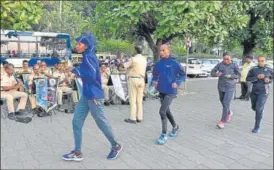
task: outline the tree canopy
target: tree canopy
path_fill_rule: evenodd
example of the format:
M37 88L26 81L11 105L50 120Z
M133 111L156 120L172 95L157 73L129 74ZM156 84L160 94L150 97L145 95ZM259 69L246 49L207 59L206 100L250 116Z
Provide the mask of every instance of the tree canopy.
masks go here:
M1 29L25 30L30 29L33 24L38 23L41 17L41 13L42 7L41 3L38 1L1 1Z
M108 37L110 33L120 37L135 36L137 40L145 39L148 43L154 54L154 58L158 58L159 45L166 43L177 37L181 37L185 38L187 37L203 39L207 38L212 42L216 43L223 40L227 37L230 30L234 30L242 28L246 24L247 20L246 16L241 15L242 6L238 2L214 1L209 2L205 1L131 1L109 1L107 2L99 2L96 8L96 17L97 31L101 36Z

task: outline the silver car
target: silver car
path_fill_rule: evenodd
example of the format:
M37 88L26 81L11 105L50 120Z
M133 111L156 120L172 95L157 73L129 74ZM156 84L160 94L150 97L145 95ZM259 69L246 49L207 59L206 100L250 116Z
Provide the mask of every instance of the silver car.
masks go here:
M203 70L210 74L212 69L220 62L223 60L219 59L200 59L200 61L202 65L202 70Z

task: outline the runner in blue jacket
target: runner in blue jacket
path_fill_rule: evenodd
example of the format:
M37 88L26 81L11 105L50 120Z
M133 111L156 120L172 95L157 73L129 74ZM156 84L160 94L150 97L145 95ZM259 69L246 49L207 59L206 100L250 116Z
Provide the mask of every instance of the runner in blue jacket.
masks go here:
M118 144L114 137L111 126L110 125L104 114L104 93L101 84L101 79L99 67L99 63L95 53L95 48L96 46L94 36L90 33L86 33L76 38L77 43L76 48L77 52L83 54L83 60L81 64L79 69L75 68L72 71L76 76L81 78L83 83L83 94L80 99L76 106L73 119L73 128L75 144L75 148L71 153L63 155L63 160L74 161L83 161L83 156L81 152L82 138L82 129L85 120L89 111L90 111L97 125L106 137L112 146L111 151L107 158L110 159L115 159L118 155L122 149L122 145Z
M184 72L180 63L176 61L172 55L170 53L170 49L168 45L162 45L160 48L160 52L161 60L156 63L154 68L153 71L153 76L152 80L153 84L159 92L160 94L160 99L161 105L159 113L160 113L162 125L162 132L161 136L157 139L157 143L161 145L166 143L167 137L167 118L172 125L173 129L168 136L172 137L176 137L178 133L179 127L176 123L172 114L171 115L170 106L171 104L173 99L175 98L177 93L177 89L181 84L184 80L185 73Z

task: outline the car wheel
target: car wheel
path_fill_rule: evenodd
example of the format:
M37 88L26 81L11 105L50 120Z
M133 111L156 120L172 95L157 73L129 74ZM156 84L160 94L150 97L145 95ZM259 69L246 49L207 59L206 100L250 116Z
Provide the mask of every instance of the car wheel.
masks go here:
M188 75L189 78L195 78L197 76L195 75Z

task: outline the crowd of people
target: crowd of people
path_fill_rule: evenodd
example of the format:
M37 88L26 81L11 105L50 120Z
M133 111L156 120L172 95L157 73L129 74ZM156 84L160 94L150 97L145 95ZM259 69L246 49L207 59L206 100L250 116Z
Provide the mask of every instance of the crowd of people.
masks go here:
M49 68L46 63L46 62L38 60L36 64L31 68L27 60L23 60L23 67L19 70L15 71L14 66L7 62L3 62L3 66L1 68L1 99L6 100L8 111L8 119L14 119L16 115L24 114L26 107L28 97L29 98L32 111L35 112L36 107L37 109L35 94L36 92L34 80L40 78L58 78L59 82L57 90L57 98L58 108L61 108L63 101L63 93L71 93L74 104L78 102L77 91L72 89L72 84L75 77L71 72L71 67L66 63L61 62L56 64L53 68ZM28 74L27 80L27 89L24 85L22 75L24 74ZM20 98L18 107L15 111L14 106L14 99L18 99L16 98Z
M83 157L81 148L82 144L82 130L86 117L90 111L97 125L108 140L111 145L111 150L107 157L109 159L115 159L123 148L114 136L111 126L104 114L104 105L112 104L109 99L110 90L108 83L110 75L120 73L126 73L128 80L128 87L130 110L130 116L123 121L134 124L143 122L143 97L146 90L146 74L148 66L147 58L142 55L142 46L135 46L136 55L124 61L120 59L116 60L101 61L96 58L95 51L95 39L93 35L89 33L85 33L77 38L76 50L83 55L83 60L80 66L71 68L68 64L60 63L56 64L52 70L48 68L45 62L39 61L33 66L32 71L28 66L27 60L23 62L23 68L17 72L20 74L27 72L31 74L28 79L29 90L32 90L33 79L40 77L54 77L59 78L58 97L58 104L62 106L62 96L63 92L70 92L74 93L73 102L77 103L72 121L74 138L74 149L69 153L62 156L64 160L82 161ZM211 75L218 77L218 87L219 99L222 105L221 121L217 124L218 129L223 129L226 123L231 122L233 113L230 104L233 97L238 79L240 79L242 87L242 94L239 99L246 100L251 99L251 107L255 112L255 124L252 130L253 134L259 132L265 104L269 93L269 85L272 81L274 71L266 67L266 57L262 56L258 56L258 66L251 65L252 56L248 56L241 72L238 66L233 62L230 54L224 53L222 62L218 63L212 70ZM176 98L178 87L185 81L185 72L181 65L173 56L170 49L170 45L164 44L159 48L160 60L155 63L152 73L152 84L158 91L161 105L159 111L161 122L161 133L159 138L155 142L160 145L165 144L169 137L176 137L179 132L179 126L175 120L175 117L171 112L170 106L174 98ZM14 119L13 115L20 114L25 108L28 96L22 89L23 84L13 76L14 69L12 64L4 63L4 70L1 70L1 98L7 99L9 114L9 118ZM77 93L71 88L72 80L77 78L81 78L83 85L83 92L79 99ZM15 112L13 102L14 97L20 97L20 102ZM169 120L172 126L172 130L168 133L167 124ZM35 100L30 96L32 108L35 109Z

